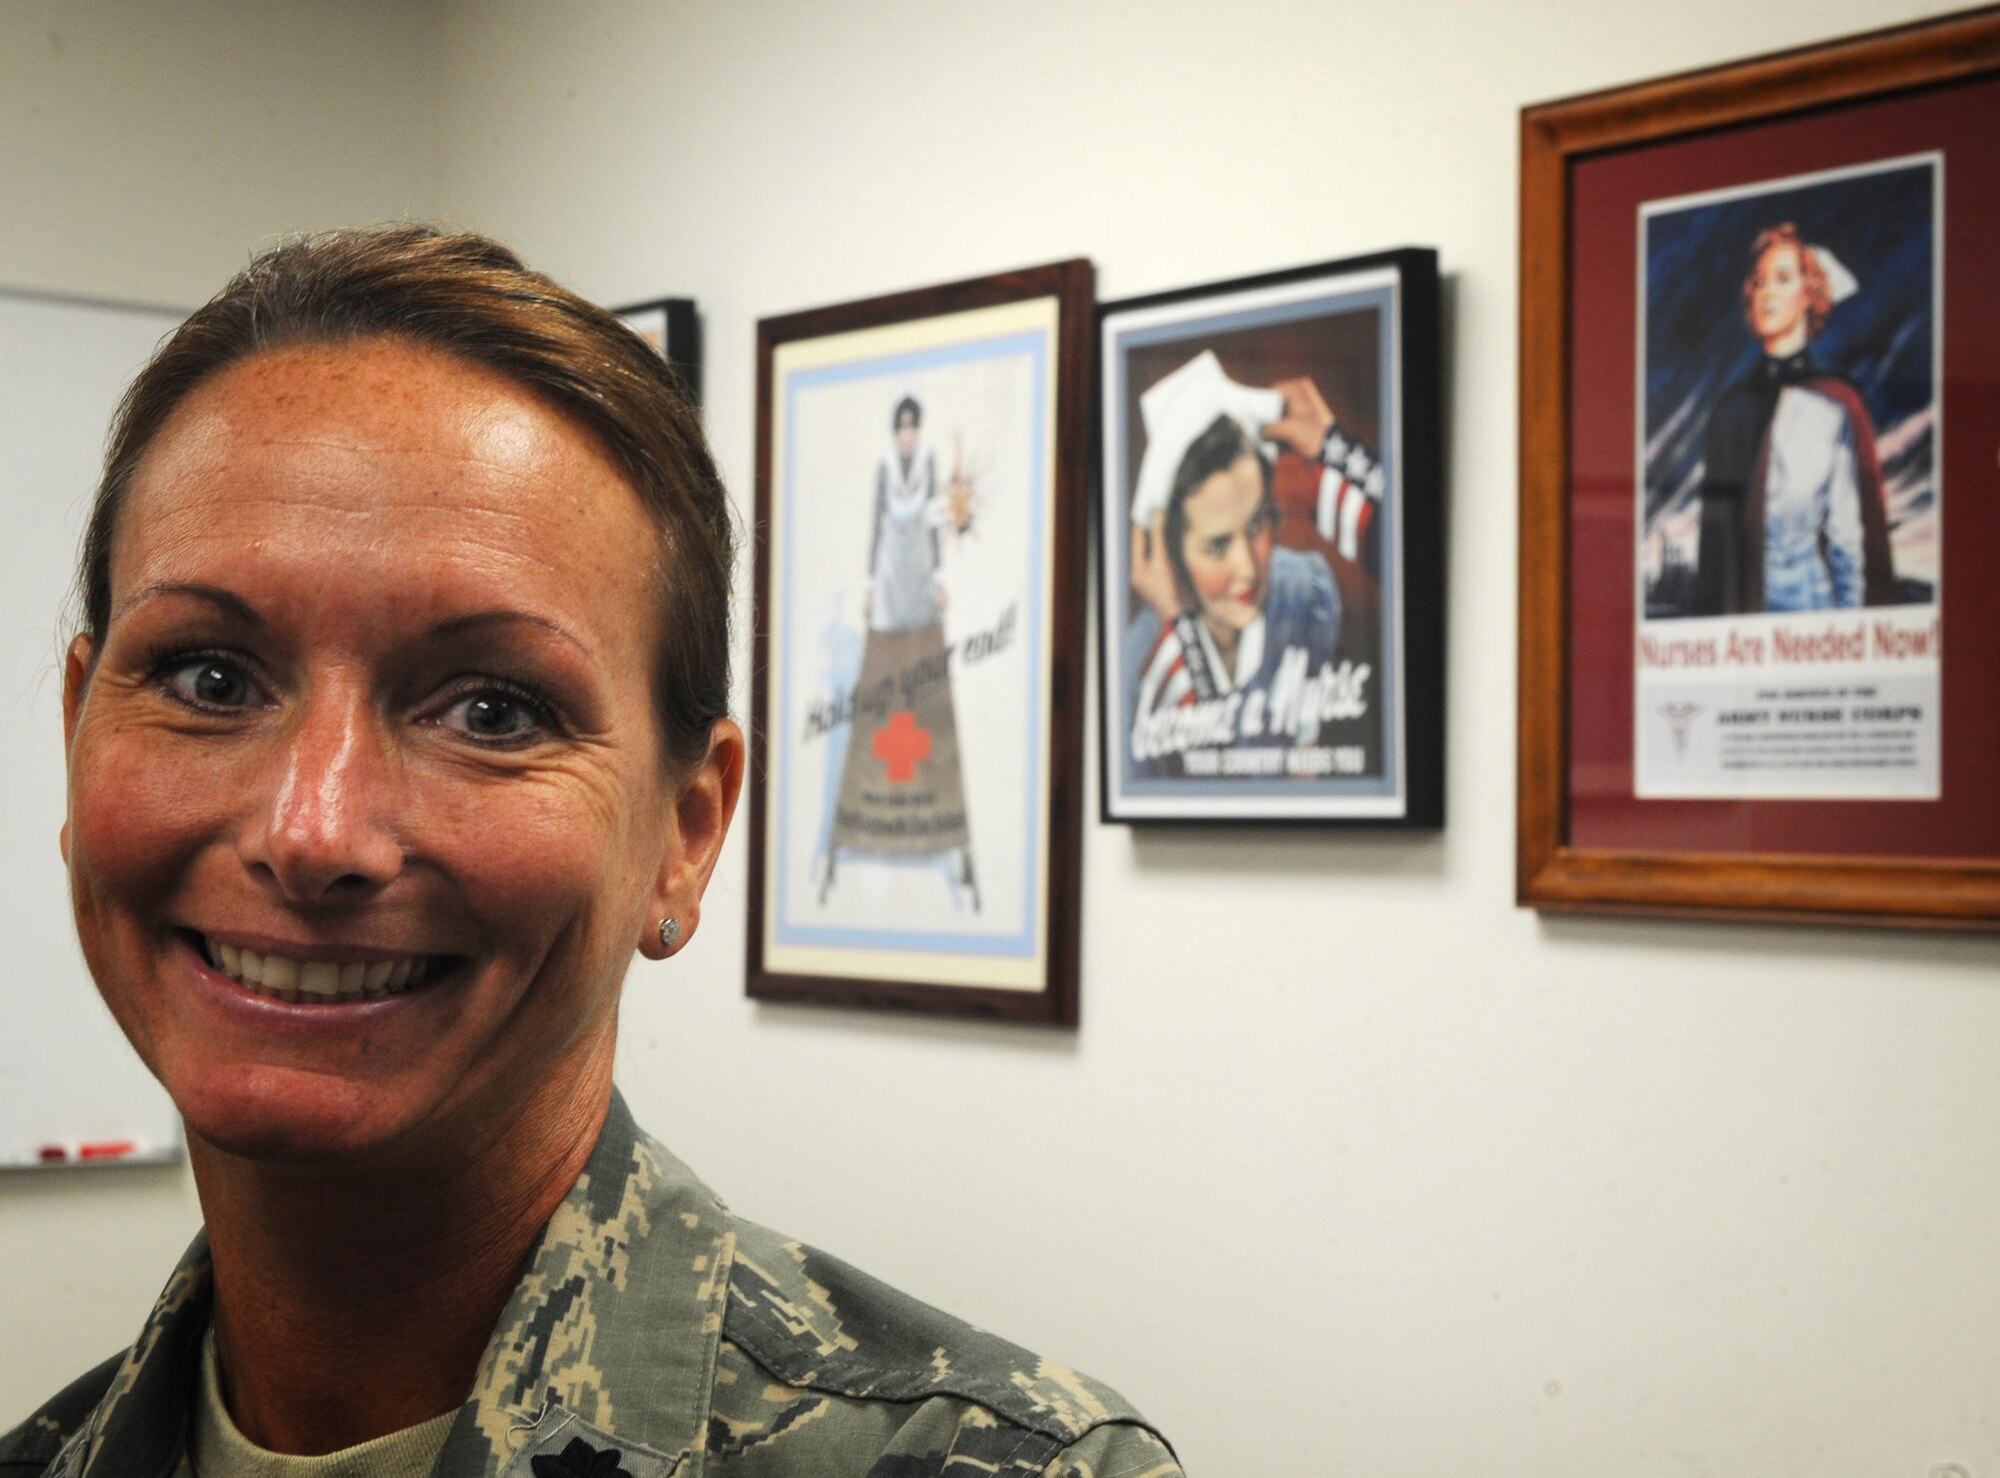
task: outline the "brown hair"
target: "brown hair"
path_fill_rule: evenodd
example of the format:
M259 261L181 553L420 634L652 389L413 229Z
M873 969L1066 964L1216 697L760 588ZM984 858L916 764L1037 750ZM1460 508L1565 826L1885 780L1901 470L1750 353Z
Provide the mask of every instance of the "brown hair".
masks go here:
M1764 255L1773 248L1787 245L1795 249L1807 295L1807 329L1809 337L1816 337L1823 329L1834 306L1826 274L1817 254L1802 239L1795 224L1788 222L1761 232L1754 240L1741 290L1742 302L1746 320L1750 319L1757 271Z
M1274 470L1245 429L1230 415L1220 414L1189 446L1178 466L1168 496L1162 534L1184 610L1199 610L1200 603L1183 548L1187 527L1186 501L1212 477L1229 470L1246 454L1256 456L1263 484L1263 500L1255 516L1277 523L1279 512L1273 496Z
M128 389L112 426L103 475L86 529L76 587L83 631L100 641L110 613L110 559L117 523L139 463L175 409L197 386L234 363L274 347L388 336L426 346L496 371L587 426L628 480L658 531L657 564L663 575L653 698L666 757L675 766L693 765L705 754L713 724L727 713L730 583L736 537L729 504L692 408L666 361L616 318L526 267L510 250L486 238L418 224L392 224L292 238L259 255L164 343Z

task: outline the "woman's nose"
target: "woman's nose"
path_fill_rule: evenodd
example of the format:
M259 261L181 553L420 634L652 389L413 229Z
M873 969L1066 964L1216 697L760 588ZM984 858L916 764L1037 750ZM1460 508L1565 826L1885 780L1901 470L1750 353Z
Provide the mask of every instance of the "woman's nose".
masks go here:
M404 853L394 825L392 758L367 701L358 695L303 700L278 745L246 840L246 860L253 869L269 876L288 900L307 903L333 902L375 891L399 874Z

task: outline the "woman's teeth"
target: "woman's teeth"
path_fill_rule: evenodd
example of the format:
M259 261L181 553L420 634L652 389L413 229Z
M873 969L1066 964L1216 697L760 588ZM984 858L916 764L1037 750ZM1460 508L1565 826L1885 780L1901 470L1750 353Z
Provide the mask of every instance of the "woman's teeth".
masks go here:
M291 1002L310 1001L314 1002L370 999L401 992L422 982L433 966L430 957L366 962L298 961L275 954L264 955L204 937L203 946L209 963L254 992Z

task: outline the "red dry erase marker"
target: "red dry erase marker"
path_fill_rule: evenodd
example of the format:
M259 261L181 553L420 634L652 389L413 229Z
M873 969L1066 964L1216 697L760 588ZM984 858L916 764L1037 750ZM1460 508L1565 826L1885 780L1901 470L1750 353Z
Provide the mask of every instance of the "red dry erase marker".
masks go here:
M91 1142L80 1144L78 1152L79 1158L86 1161L119 1158L133 1153L137 1146L132 1140Z

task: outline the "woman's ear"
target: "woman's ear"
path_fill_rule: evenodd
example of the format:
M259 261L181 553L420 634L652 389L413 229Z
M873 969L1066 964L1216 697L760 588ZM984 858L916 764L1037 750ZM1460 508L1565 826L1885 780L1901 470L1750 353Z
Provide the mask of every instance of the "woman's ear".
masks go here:
M94 643L90 635L80 633L71 640L65 657L63 680L63 718L65 751L73 740L76 722L89 676L94 655Z
M691 938L699 921L701 900L716 863L741 792L747 753L744 731L732 720L725 717L714 724L705 757L681 779L669 821L667 847L658 871L647 920L638 947L647 958L663 959L677 952Z
M94 655L94 642L87 634L77 634L70 643L64 661L62 710L63 714L65 765L74 734ZM59 850L66 865L69 858L69 826L66 818L59 831Z

